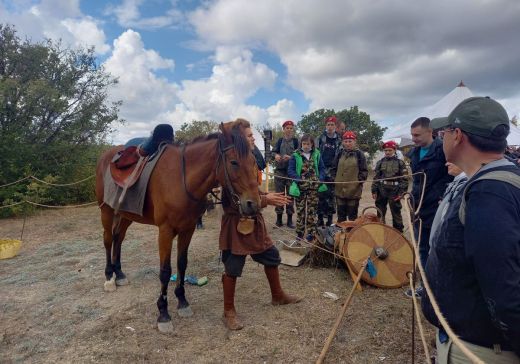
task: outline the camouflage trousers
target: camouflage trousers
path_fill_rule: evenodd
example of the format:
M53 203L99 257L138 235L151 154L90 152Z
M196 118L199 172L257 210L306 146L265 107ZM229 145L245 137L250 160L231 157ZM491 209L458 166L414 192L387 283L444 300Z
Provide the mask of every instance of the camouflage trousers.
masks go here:
M287 179L283 178L278 178L274 177L275 188L275 192L282 192L289 196L289 190L292 180ZM285 205L286 214L290 215L294 214L294 202L292 200L291 204ZM284 206L276 206L275 209L276 214L283 214L284 210ZM279 171L275 171L275 175L279 175L287 178L287 172Z
M317 212L319 216L325 216L325 217L333 215L336 213L335 195L334 184L327 184L328 190L324 192L320 192L318 195L319 201L318 206L318 210Z
M317 233L317 219L316 215L318 200L317 184L311 184L303 182L303 184L299 186L300 190L300 196L295 198L296 202L297 217L296 226L296 232L299 237L303 237L304 232L307 227L307 235L311 235L315 236Z
M396 189L379 188L376 199L375 204L377 208L381 211L382 215L382 221L385 222L385 218L387 210L387 205L389 205L392 217L392 224L394 228L402 232L404 227L402 218L401 211L402 206L400 201L394 201L394 199L398 194Z

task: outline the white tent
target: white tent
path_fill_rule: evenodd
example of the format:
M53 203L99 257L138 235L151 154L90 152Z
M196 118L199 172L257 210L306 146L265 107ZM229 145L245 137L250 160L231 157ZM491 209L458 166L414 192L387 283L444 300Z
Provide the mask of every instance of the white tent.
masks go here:
M462 101L474 95L469 88L461 81L453 90L433 105L425 108L419 116L425 116L431 119L438 117L445 117ZM412 145L410 130L411 121L407 122L394 125L389 127L385 133L384 140L394 139L393 140L401 139L400 146Z
M507 138L508 144L509 145L520 146L520 128L511 123L510 126L510 133Z

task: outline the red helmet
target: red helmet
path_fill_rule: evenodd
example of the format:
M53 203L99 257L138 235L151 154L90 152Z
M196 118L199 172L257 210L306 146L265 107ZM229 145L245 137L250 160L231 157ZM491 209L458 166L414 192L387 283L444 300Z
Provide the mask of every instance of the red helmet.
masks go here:
M289 125L294 126L294 122L290 120L285 121L282 125L283 129L284 128Z
M352 139L356 140L357 138L357 136L355 132L351 131L346 131L343 135L343 140L348 139Z
M325 118L325 123L327 123L332 122L336 124L337 123L337 119L336 116L330 116Z
M398 146L396 142L392 140L390 141L386 141L388 142L383 143L382 148L383 149L391 148L395 150L396 150Z

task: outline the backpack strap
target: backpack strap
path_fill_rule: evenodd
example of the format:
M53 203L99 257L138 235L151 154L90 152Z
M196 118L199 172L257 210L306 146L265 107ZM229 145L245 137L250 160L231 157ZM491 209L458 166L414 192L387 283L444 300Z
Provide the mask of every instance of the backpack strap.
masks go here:
M472 185L478 181L483 180L493 180L505 182L510 184L519 189L520 189L520 175L519 175L511 171L498 170L500 171L493 171L485 174L472 181L466 185L463 192L461 204L459 210L459 218L462 224L465 225L466 207L466 195L469 189Z

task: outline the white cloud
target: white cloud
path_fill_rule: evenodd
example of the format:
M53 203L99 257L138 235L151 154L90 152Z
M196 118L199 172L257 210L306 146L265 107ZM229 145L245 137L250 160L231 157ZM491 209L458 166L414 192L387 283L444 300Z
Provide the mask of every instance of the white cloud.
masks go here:
M212 75L206 80L183 80L179 96L186 109L178 108L179 115L173 115L174 119L179 119L185 109L190 110L197 110L197 114L204 119L223 120L237 116L248 117L252 120L265 119L268 115L266 111L250 105L246 105L247 99L255 94L259 89L273 87L277 74L264 64L252 62L252 52L235 47L218 47L214 58L215 64L212 70Z
M144 4L144 0L124 0L119 6L109 7L106 11L107 14L115 14L117 21L121 26L140 29L156 29L175 25L181 23L184 18L182 12L176 9L175 6L176 1L172 1L172 7L164 13L166 14L152 17L141 17L141 13L139 7Z
M261 126L268 120L276 121L294 114L294 104L288 100L282 100L266 109L247 103L248 98L254 95L259 89L272 87L276 79L276 73L264 64L252 62L252 52L235 47L219 47L212 59L215 63L210 78L199 80L185 80L179 85L157 76L156 71L163 69L173 69L175 61L161 57L156 51L146 49L139 34L132 30L127 30L114 41L113 52L104 64L105 69L120 80L110 94L114 100L123 100L120 116L127 120L127 124L118 131L115 142L122 142L132 137L148 135L155 124L162 123L170 123L176 128L185 123L194 120L207 120L224 121L233 120L239 117L245 118Z
M0 3L0 22L12 24L25 36L35 41L40 41L46 38L57 40L61 39L65 46L78 47L89 47L94 46L98 54L104 54L110 50L109 46L106 42L106 37L98 22L94 19L81 13L79 5L79 0L44 0L34 5L31 3L22 2L17 6L13 6L7 7Z
M99 29L95 21L89 18L78 20L74 20L69 18L62 21L61 23L70 33L73 37L74 41L74 46L94 45L97 53L104 54L110 50L110 46L105 43L105 35L103 31Z
M114 76L118 78L119 82L110 93L113 100L123 100L120 116L128 121L128 125L121 129L122 138L128 136L131 130L133 135L148 135L151 125L161 122L161 115L175 104L177 100L176 95L178 91L177 85L169 82L164 78L158 78L153 71L164 69L174 70L174 61L162 57L154 50L145 49L139 33L132 30L127 30L114 41L114 51L104 64L105 69Z
M382 2L360 2L337 0L314 1L302 0L247 2L247 11L242 0L218 0L207 3L190 14L189 18L198 34L200 43L211 49L224 45L241 45L260 47L274 53L286 67L288 84L300 91L311 101L311 110L322 107L345 108L356 104L380 121L390 116L397 121L435 102L451 90L462 78L474 92L490 90L496 98L520 96L519 87L520 75L517 71L520 60L520 51L516 38L520 31L520 3L514 0L478 1L478 6L471 0L453 2L448 0L412 2L401 0Z

